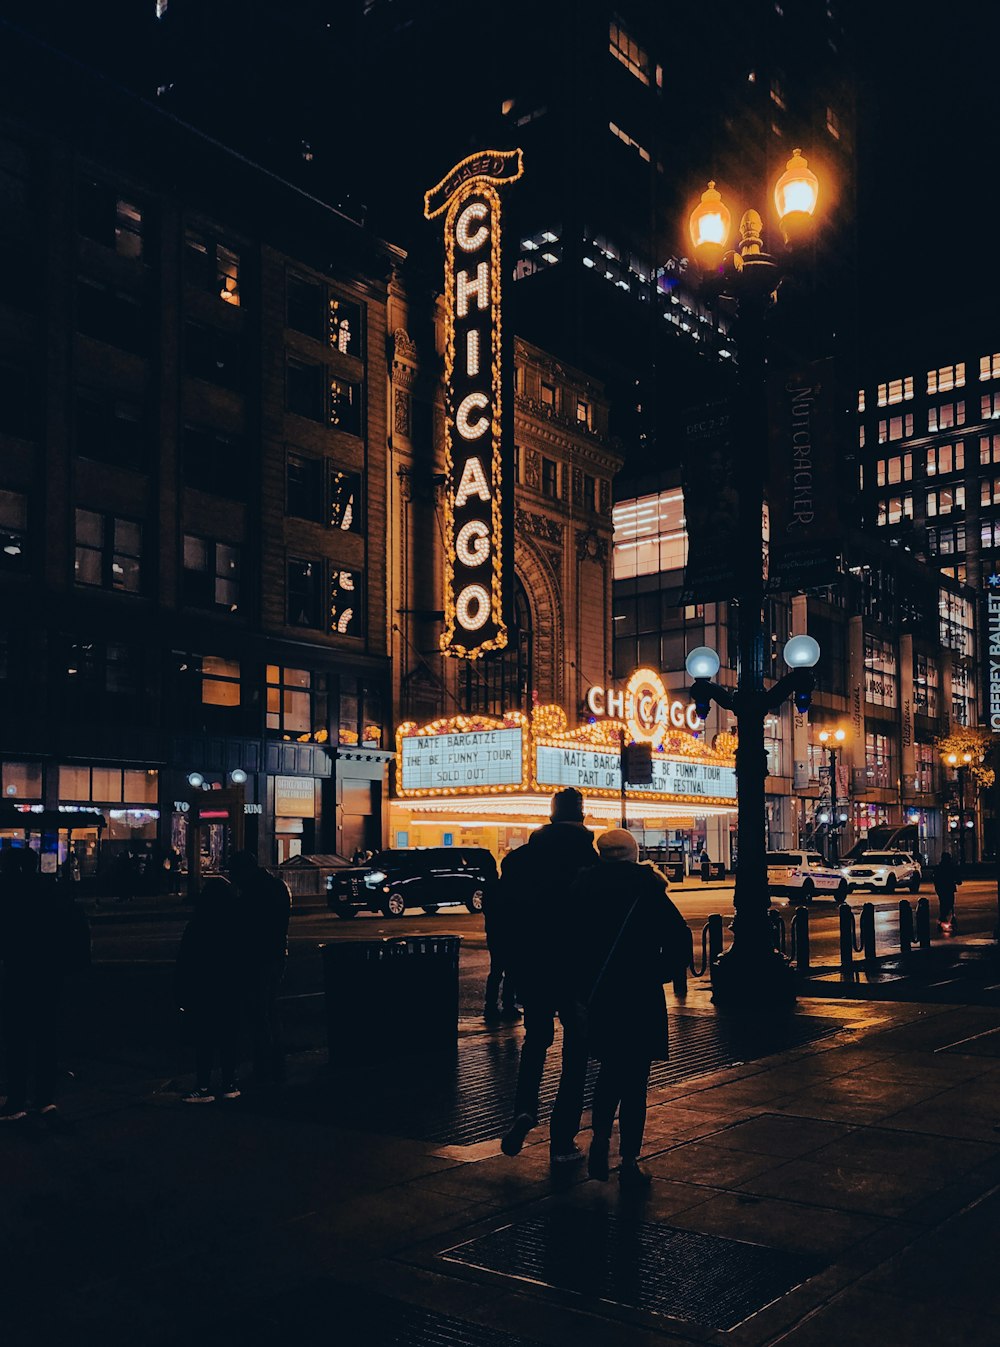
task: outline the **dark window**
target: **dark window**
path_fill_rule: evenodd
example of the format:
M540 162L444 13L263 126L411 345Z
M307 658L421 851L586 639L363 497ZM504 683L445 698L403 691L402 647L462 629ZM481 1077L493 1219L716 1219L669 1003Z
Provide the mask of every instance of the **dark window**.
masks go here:
M77 326L79 331L114 346L136 353L143 353L148 347L148 318L144 304L136 297L96 280L80 277L77 282Z
M183 601L195 607L224 609L234 613L238 610L240 599L240 549L235 545L188 534L184 536L183 559Z
M102 245L113 249L121 256L142 261L143 253L144 219L142 210L136 203L118 195L110 186L91 180L82 180L79 189L79 229L81 234Z
M228 388L238 389L242 382L242 345L238 336L213 328L188 321L185 325L185 366L187 374Z
M287 326L322 341L324 334L324 287L320 284L290 273L287 278Z
M360 305L332 295L329 299L329 340L331 347L340 353L358 356L362 354L361 332L362 312Z
M120 400L105 399L95 394L80 392L77 397L77 422L76 445L77 453L85 457L142 470L146 468L144 449L142 442L142 412L133 404Z
M542 493L551 498L558 498L558 469L555 461L543 456L541 461L542 465Z
M241 306L240 277L240 256L238 252L210 234L188 227L185 231L185 246L186 272L189 283L201 290L218 295L221 300L235 307Z
M6 224L13 222L18 223L17 216L26 214L30 204L30 178L31 166L28 152L22 145L0 138L0 215Z
M351 382L338 378L332 378L330 382L330 424L337 429L355 435L361 435L361 418L362 384L355 382Z
M322 610L322 592L321 587L323 567L320 561L289 558L287 565L287 620L289 625L317 629L323 627Z
M330 527L344 531L362 532L362 521L360 505L361 478L359 474L330 469Z
M39 409L34 377L21 366L0 364L0 432L19 438L31 440L37 438Z
M0 489L0 567L5 571L26 570L27 558L27 497L22 493Z
M321 365L308 363L288 356L286 366L286 409L290 412L317 421L324 420L324 370Z
M333 566L331 573L330 598L330 630L338 634L359 637L364 635L364 617L362 584L363 578L360 572Z
M141 592L142 527L140 523L85 509L78 508L75 512L75 550L74 577L77 584L136 593Z
M589 511L596 511L598 508L598 501L595 477L588 474L584 474L583 481L583 504L585 509Z
M183 449L184 478L187 485L215 494L234 499L246 499L246 454L244 442L240 439L211 429L189 425L184 428Z
M61 691L65 698L61 711L81 715L91 721L104 722L121 719L134 720L141 710L140 699L143 689L141 649L132 646L113 642L68 640L63 648L64 665ZM121 769L110 769L112 773L117 772L118 784L117 794L102 783L97 786L97 798L121 801ZM78 795L85 799L90 797L81 791ZM69 794L62 797L73 799L77 795Z
M290 452L287 458L286 481L286 510L289 515L318 522L323 522L323 493L322 486L324 463L322 459Z

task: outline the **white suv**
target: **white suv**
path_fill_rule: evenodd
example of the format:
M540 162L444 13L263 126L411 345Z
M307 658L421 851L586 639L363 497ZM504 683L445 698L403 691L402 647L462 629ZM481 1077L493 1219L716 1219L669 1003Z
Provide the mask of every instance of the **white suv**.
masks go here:
M798 903L809 903L817 895L831 896L840 904L847 898L848 885L841 871L827 864L819 853L804 851L787 851L767 853L768 891L773 896L781 896Z
M909 855L898 851L866 852L844 867L844 874L850 890L865 889L890 893L904 887L914 894L919 891L922 878L921 866Z

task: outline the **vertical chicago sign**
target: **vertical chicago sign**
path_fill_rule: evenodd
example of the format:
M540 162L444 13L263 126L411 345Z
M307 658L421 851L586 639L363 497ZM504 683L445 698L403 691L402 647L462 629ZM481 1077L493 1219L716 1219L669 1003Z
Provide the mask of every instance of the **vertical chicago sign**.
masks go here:
M433 219L444 213L445 259L445 371L446 459L444 631L440 643L444 654L474 659L508 644L507 607L510 600L512 537L512 400L508 395L510 333L503 329L501 301L504 274L499 187L522 176L522 154L518 151L483 151L466 158L425 195L425 218Z

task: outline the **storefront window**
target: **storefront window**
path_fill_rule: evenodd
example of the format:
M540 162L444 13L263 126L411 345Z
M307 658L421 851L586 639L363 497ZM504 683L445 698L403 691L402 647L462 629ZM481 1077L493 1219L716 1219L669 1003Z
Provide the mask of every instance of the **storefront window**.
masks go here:
M2 797L7 800L39 800L42 794L41 764L28 762L4 762L0 774L2 785Z
M64 765L58 768L58 787L60 804L74 803L100 805L119 804L139 806L156 803L158 796L158 771L154 769L135 769L97 765Z

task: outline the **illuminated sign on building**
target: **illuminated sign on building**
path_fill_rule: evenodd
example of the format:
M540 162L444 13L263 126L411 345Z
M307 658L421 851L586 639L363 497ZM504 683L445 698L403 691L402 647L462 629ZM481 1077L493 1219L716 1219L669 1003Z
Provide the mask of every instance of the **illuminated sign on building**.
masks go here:
M445 654L472 659L507 645L506 611L512 540L512 411L505 393L507 335L502 325L502 255L500 186L522 176L522 151L483 151L462 161L425 196L425 218L445 217L445 470L446 474L444 627L440 647Z
M982 645L982 661L984 676L981 681L984 693L983 721L994 735L1000 735L1000 574L991 574L985 579L983 596Z
M521 785L523 775L523 732L521 727L461 733L408 736L402 740L400 763L402 791L445 791Z
M635 671L624 689L619 690L597 686L590 687L586 696L586 705L594 716L623 719L635 742L648 742L657 748L672 730L687 729L696 733L702 727L693 703L670 698L660 675L652 669L642 668Z
M402 800L468 796L528 794L572 786L595 798L619 798L621 789L621 721L606 719L571 730L562 707L548 705L537 707L530 718L514 711L501 719L470 715L442 719L423 726L408 721L397 728L396 793ZM669 726L664 740L652 754L652 782L647 786L629 785L632 799L688 806L703 804L713 813L735 802L734 736L719 734L710 748L684 728Z

